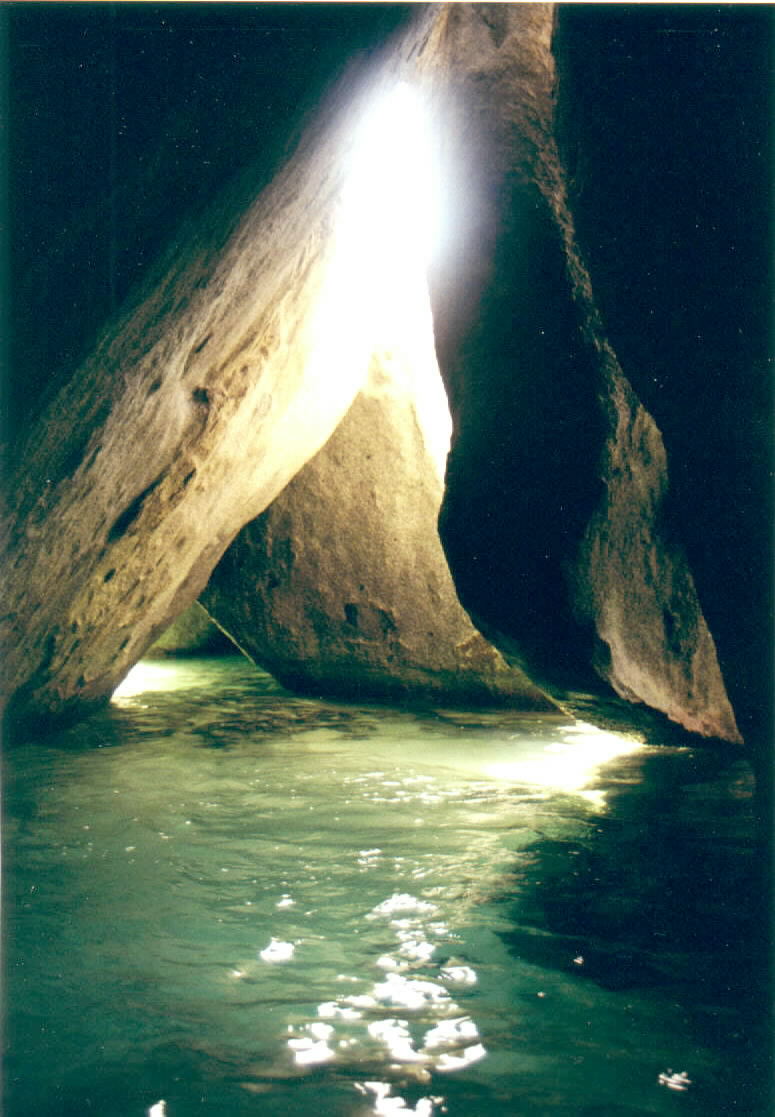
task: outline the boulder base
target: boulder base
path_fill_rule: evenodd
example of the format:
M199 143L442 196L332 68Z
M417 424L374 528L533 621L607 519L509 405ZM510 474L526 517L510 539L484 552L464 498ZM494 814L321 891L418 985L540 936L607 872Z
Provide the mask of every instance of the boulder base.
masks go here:
M357 698L427 698L448 703L504 703L530 709L555 709L518 669L509 667L500 654L475 629L459 604L435 526L443 490L439 461L434 459L429 398L434 395L442 426L449 416L433 355L428 320L425 344L411 361L405 353L384 351L373 358L369 381L328 443L262 515L243 529L216 568L200 600L222 628L252 658L290 688L313 694ZM418 391L426 408L417 407Z

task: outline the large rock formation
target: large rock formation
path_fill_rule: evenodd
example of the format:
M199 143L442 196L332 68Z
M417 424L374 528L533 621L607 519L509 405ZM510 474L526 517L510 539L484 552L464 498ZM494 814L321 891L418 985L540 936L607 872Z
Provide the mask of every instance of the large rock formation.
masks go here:
M204 226L196 226L146 284L141 296L104 334L94 353L62 390L31 431L11 481L11 526L6 536L4 646L4 684L13 697L12 720L80 711L108 695L148 646L198 594L224 550L243 523L264 508L331 433L347 409L363 377L369 350L329 348L336 333L346 331L348 307L338 304L331 264L331 230L343 173L341 155L354 124L344 125L357 88L347 84L307 133L291 161L235 225L234 196L229 195ZM336 379L321 376L321 362L338 362Z
M657 424L666 451L669 483L661 508L662 533L685 550L742 734L769 752L773 715L772 608L772 331L772 145L770 85L773 58L772 9L766 6L610 5L588 14L582 4L559 7L554 46L559 75L556 129L565 164L576 235L588 265L606 333L636 393Z
M242 649L288 687L309 693L368 698L424 697L454 703L508 702L521 708L555 708L474 629L458 601L435 526L443 491L443 469L450 419L433 352L430 318L422 283L411 285L415 328L397 332L394 347L374 355L369 379L331 439L263 514L243 529L217 566L200 601Z
M15 720L80 713L104 697L161 630L196 597L236 532L269 505L335 430L364 381L372 349L373 304L384 290L382 266L393 250L382 221L389 207L351 217L343 239L339 220L360 111L401 77L423 91L434 116L446 223L445 244L431 271L431 298L439 364L448 388L455 429L441 522L444 545L461 600L479 629L553 696L589 717L659 733L666 720L692 733L739 740L738 725L762 726L769 629L756 614L770 540L759 530L746 565L742 639L724 605L730 561L709 555L707 508L725 550L763 493L761 438L736 481L750 401L757 408L768 392L750 389L738 371L733 420L713 413L713 440L725 454L707 473L708 443L693 433L695 386L705 380L702 354L671 342L666 348L672 391L653 391L655 335L644 332L637 285L625 290L609 216L589 201L609 169L598 154L606 126L587 131L589 118L620 111L610 93L585 84L584 43L599 16L536 4L448 4L415 8L402 34L335 89L268 187L252 197L266 175L253 171L187 230L43 413L19 452L11 482L4 629L6 687ZM650 231L626 244L630 262L647 246L655 270L668 273L674 250ZM656 157L645 143L630 150L639 173L680 166L675 139ZM719 639L725 671L735 679L735 711L730 707L715 649ZM661 206L693 183L668 174ZM673 303L668 278L661 285L660 320L667 324ZM725 343L724 362L740 362L734 343ZM689 317L692 330L702 318L701 297ZM753 273L743 273L744 292L756 293ZM658 335L683 336L675 321Z
M4 105L8 126L8 343L14 374L3 381L3 437L28 424L89 355L107 319L117 313L166 245L184 252L181 221L196 223L200 240L206 226L222 224L211 204L245 170L243 196L228 206L236 220L287 161L306 123L343 67L385 43L391 29L407 19L401 5L220 5L127 6L54 4L44 8L22 5L2 10L8 78Z
M481 629L554 696L574 710L596 706L615 722L639 719L659 732L653 709L692 732L734 740L740 738L682 544L665 530L663 509L674 463L668 462L659 430L629 384L605 332L586 265L578 246L553 124L557 74L552 50L553 14L549 6L460 6L451 7L434 70L455 75L454 94L446 107L445 164L453 170L450 190L471 200L450 258L443 259L432 284L439 362L448 381L456 427L442 519L442 535L461 598ZM640 711L624 712L619 699L640 705Z

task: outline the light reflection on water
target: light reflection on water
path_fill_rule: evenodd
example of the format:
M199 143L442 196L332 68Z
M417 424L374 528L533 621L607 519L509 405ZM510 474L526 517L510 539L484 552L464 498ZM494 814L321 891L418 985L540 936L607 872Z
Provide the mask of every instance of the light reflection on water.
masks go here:
M739 1003L740 980L712 976L732 963L745 971L747 915L727 910L716 880L751 891L750 778L744 764L673 750L636 750L631 743L544 715L357 707L292 698L242 660L149 663L144 678L128 680L107 715L7 757L6 787L9 1009L6 1112L10 1115L98 1113L104 1117L139 1117L157 1104L165 1114L352 1115L605 1114L754 1112L750 1098L757 1071L748 1007ZM680 904L705 873L710 883L685 911ZM717 938L689 926L692 916L701 924L717 922Z

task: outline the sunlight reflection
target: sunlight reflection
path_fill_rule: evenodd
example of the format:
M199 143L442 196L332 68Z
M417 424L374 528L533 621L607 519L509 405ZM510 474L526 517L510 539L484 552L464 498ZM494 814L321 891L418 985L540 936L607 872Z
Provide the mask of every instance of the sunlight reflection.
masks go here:
M367 1081L363 1083L355 1083L355 1088L365 1096L373 1095L374 1106L373 1112L381 1117L390 1117L394 1114L404 1115L413 1113L419 1117L433 1117L437 1106L443 1106L444 1097L423 1097L418 1100L415 1107L408 1106L404 1097L392 1095L392 1086L388 1083L377 1081Z
M438 906L407 892L396 892L375 905L366 916L367 922L381 924L396 937L395 952L378 958L375 965L388 972L366 992L340 995L337 1000L322 1002L317 1009L318 1020L290 1028L287 1043L297 1066L311 1066L336 1059L341 1051L350 1065L355 1059L367 1065L381 1064L391 1081L368 1081L354 1084L361 1094L372 1097L374 1114L434 1114L445 1101L440 1097L421 1097L413 1108L394 1089L396 1077L402 1082L429 1083L433 1072L453 1074L487 1057L475 1020L455 1001L447 985L465 989L478 983L475 969L449 957L445 965L433 962L437 944L430 940L435 934L448 939L449 928L438 920Z
M112 700L130 698L146 692L172 691L199 686L201 669L195 663L190 670L186 670L186 664L179 661L140 660L130 671L113 693Z
M578 793L595 805L603 805L604 793L594 790L586 790L588 784L594 780L602 766L614 759L640 750L644 746L633 739L604 731L586 723L580 722L564 731L565 740L545 744L540 752L531 752L508 761L485 765L482 770L490 778L517 783L526 783L561 791Z
M310 360L321 376L348 374L364 382L371 354L380 354L395 381L407 381L403 386L415 402L424 439L442 477L451 434L451 421L445 392L437 369L426 271L435 238L436 186L426 115L418 94L404 82L367 102L346 157L345 174L327 276L314 319Z
M259 956L263 961L274 964L290 961L293 957L295 949L294 944L282 941L272 937L268 946L259 952Z
M12 880L29 933L19 948L11 1007L28 1000L21 1023L57 1014L53 1038L78 1024L84 1092L119 1060L132 1062L148 1020L166 1043L193 1042L169 1067L150 1059L138 1113L194 1112L205 1080L217 1113L241 1113L243 1090L277 1113L417 1114L430 1117L497 1108L502 1095L531 1097L524 1111L572 1110L580 1091L603 1112L618 1102L623 1083L637 1080L626 1101L680 1106L724 1067L724 1057L697 1043L684 1005L670 991L698 972L698 999L718 979L721 1011L746 994L751 971L744 969L731 994L728 943L738 941L740 888L712 888L713 881L749 881L738 860L756 855L748 839L753 777L736 763L717 776L717 758L647 747L630 757L636 743L557 716L498 711L409 710L293 698L251 665L236 658L142 664L132 691L173 683L171 692L121 699L122 747L100 750L70 734L30 749L7 784L15 852ZM708 861L699 917L710 924L720 912L723 946L709 949L690 919L685 944L666 932L664 949L641 936L643 917L671 932L675 897L696 897L699 859ZM644 823L664 821L665 785L676 791L675 859L643 844ZM65 1081L73 1047L46 1050L52 1080ZM82 979L59 998L63 956ZM607 796L614 826L591 815ZM46 1105L28 1104L19 1112L47 1113ZM594 1092L608 1075L615 1080L606 1093ZM104 1034L114 1052L105 1067Z

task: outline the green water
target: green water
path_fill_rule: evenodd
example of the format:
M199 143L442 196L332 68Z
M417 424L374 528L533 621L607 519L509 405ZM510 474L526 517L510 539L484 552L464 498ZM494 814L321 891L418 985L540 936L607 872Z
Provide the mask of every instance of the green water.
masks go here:
M358 1117L369 1115L686 1114L764 1113L765 1052L760 1005L764 969L757 945L760 915L750 773L744 762L706 751L641 749L557 717L350 706L293 698L242 659L146 663L106 713L81 726L5 756L5 913L6 1037L4 1113L9 1117L157 1116Z

